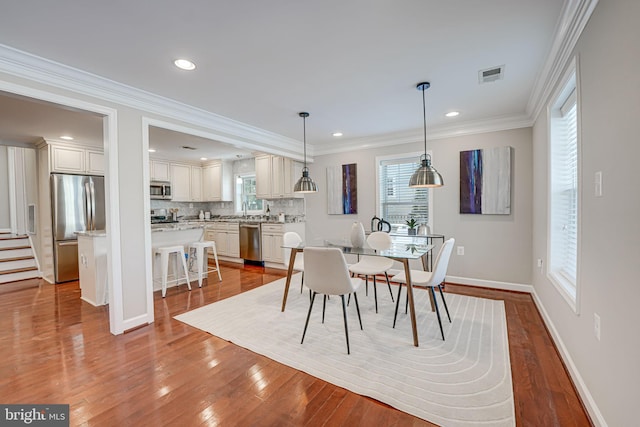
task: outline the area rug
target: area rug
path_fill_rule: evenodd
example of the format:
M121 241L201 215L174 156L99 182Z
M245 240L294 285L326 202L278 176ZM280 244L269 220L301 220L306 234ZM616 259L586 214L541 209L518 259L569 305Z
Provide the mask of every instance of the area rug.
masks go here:
M368 297L362 288L358 294L364 330L360 330L354 301L347 307L351 355L347 354L340 297L333 297L327 302L325 324L321 323L322 297L316 298L304 344L300 342L309 305L309 292L300 293L300 274L294 276L285 311L280 311L285 280L281 279L247 292L174 317L178 320L279 362L356 393L371 397L407 413L442 426L515 426L515 417L504 303L500 301L450 294L445 294L453 322L443 319L446 342L441 339L436 314L430 311L427 291L415 291L420 347L414 347L409 316L401 309L396 326L392 328L394 308L387 286L378 284L378 313L375 312L373 294L370 284Z

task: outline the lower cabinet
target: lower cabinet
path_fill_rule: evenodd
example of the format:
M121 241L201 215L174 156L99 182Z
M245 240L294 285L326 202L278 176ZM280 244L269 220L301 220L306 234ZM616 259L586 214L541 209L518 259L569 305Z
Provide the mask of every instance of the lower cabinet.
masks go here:
M297 232L304 241L304 223L262 223L262 233L261 237L262 241L262 253L264 261L284 265L285 261L283 257L284 251L282 247L283 243L283 236L286 232L291 231Z
M216 244L216 250L218 255L234 258L240 258L239 237L239 223L229 222L216 222L207 226L205 234L206 240L213 240ZM209 251L209 257L211 257L211 253Z

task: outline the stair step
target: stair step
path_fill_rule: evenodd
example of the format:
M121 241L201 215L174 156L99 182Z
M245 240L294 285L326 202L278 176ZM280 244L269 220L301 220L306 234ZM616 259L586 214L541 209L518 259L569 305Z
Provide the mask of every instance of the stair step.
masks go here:
M28 239L26 238L22 238L24 239L0 239L0 250L2 250L15 247L30 247L30 243Z
M0 275L4 275L22 272L27 271L37 270L37 268L35 267L25 267L23 268L19 268L8 270L0 271Z
M0 250L0 259L8 259L20 257L24 257L33 256L31 248L28 245L27 247L7 248Z
M19 239L28 238L28 236L26 235L20 235L8 233L0 233L0 240L4 240Z
M0 273L7 271L11 271L16 269L31 268L31 267L35 268L36 266L35 258L31 256L32 257L28 257L18 257L7 259L0 260Z
M0 284L5 283L29 279L36 278L40 277L39 271L35 268L29 269L20 269L11 273L7 272L3 273L5 274L0 274Z

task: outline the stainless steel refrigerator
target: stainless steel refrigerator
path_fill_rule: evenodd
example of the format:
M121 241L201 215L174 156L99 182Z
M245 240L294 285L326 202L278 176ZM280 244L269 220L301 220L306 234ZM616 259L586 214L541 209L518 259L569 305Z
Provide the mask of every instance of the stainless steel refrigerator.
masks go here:
M55 279L56 283L77 280L79 276L78 263L78 251L76 231L82 231L105 230L105 202L104 177L61 174L51 174L51 194Z

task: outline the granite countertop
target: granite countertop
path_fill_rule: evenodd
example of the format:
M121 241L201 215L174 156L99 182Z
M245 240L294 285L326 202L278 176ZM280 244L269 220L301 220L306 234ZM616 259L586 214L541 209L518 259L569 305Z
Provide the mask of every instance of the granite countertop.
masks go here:
M180 231L200 228L204 228L206 226L202 223L189 223L183 222L185 223L172 223L166 224L168 223L152 224L151 227L151 231L153 232L176 231Z
M241 223L245 222L260 223L268 223L275 224L304 222L304 220L299 217L286 217L284 222L279 222L277 216L269 218L262 216L223 216L221 217L213 217L207 220L191 219L180 219L178 224L205 224L219 222L237 222Z
M74 232L77 236L90 237L106 237L106 234L107 236L106 230L95 230L93 231L78 231Z

